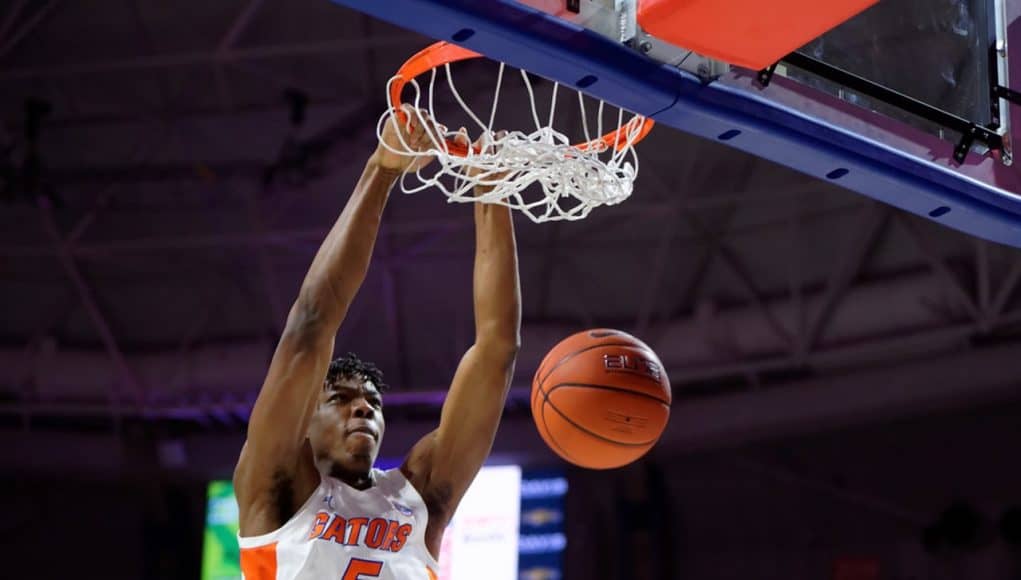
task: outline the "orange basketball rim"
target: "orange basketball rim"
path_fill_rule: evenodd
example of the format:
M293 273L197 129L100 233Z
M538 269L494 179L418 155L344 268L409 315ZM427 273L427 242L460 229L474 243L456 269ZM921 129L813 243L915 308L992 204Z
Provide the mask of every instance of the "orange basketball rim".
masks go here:
M405 116L401 108L404 87L416 77L439 67L456 62L482 57L479 53L444 41L440 41L429 46L414 55L403 64L397 72L389 89L389 99L399 120L405 122ZM636 116L619 128L591 141L574 144L577 149L584 151L592 149L601 151L612 147L618 150L641 141L651 130L655 123L652 119ZM468 154L467 147L448 138L446 144L450 153L462 157ZM637 131L633 139L628 138Z

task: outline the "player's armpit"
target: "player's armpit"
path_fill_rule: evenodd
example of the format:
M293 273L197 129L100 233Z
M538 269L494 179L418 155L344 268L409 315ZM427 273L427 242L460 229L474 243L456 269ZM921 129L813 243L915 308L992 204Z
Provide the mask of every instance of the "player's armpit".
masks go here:
M333 351L333 327L328 330L317 323L315 313L301 310L307 307L299 301L292 310L286 327L272 359L268 373L252 411L247 432L247 438L234 473L234 485L241 512L242 534L261 533L268 530L252 530L251 519L261 519L257 510L245 509L258 503L279 501L280 490L273 490L286 484L293 489L305 446L307 426Z
M452 505L431 507L452 509L459 501L489 455L499 424L513 372L517 346L513 343L479 343L469 348L459 365L443 408L439 428L426 437L414 450L419 452L420 457L409 457L409 466L420 474L423 495L428 501L430 495L443 498Z

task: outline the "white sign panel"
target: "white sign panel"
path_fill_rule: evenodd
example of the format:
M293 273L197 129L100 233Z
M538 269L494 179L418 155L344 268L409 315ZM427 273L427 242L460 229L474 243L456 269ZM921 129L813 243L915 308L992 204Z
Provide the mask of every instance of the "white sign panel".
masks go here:
M466 493L444 535L440 557L439 580L517 580L517 569L521 476L521 469L517 466L493 466L482 469Z

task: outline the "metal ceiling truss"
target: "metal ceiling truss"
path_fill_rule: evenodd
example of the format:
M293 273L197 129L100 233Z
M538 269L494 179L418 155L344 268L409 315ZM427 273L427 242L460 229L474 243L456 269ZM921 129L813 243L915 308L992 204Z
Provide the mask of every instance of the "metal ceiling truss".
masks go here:
M702 197L676 191L679 186L658 173L666 164L644 163L643 178L655 184L668 201L633 200L612 209L617 220L664 214L690 228L663 228L651 253L651 268L634 319L623 322L654 344L675 325L689 323L687 310L697 304L714 264L730 273L744 297L749 320L767 329L772 347L750 356L737 344L720 344L725 356L704 365L666 364L680 399L686 395L685 386L720 380L739 396L747 391L794 390L806 383L799 378L771 382L764 378L789 369L857 365L849 377L879 375L866 362L894 360L890 378L918 371L910 362L891 359L896 353L943 352L973 363L1010 358L1003 352L1021 349L1015 342L991 353L966 348L973 339L1021 322L1021 310L1011 308L1021 280L1021 255L1016 254L1001 279L995 275L988 242L977 241L971 254L957 257L974 267L974 295L913 220L871 200L861 204L855 229L816 292L793 251L788 262L787 285L779 295L759 286L738 247L727 240L739 209L787 200L793 207L782 223L767 226L787 229L794 251L802 241L805 214L796 205L822 186L814 182L777 191L751 183L751 166L733 187ZM120 417L195 421L205 424L237 425L248 416L258 384L237 392L208 392L167 400L191 376L188 367L233 280L220 271L220 286L210 289L209 306L181 336L173 353L180 362L168 385L145 385L130 353L126 353L82 268L81 261L169 251L217 252L225 263L237 258L238 250L253 250L261 292L252 292L252 302L264 305L267 335L280 333L288 310L269 251L278 247L307 253L326 236L326 228L291 228L274 224L258 194L259 163L243 164L237 175L244 178L247 232L91 240L86 234L135 176L142 182L167 178L166 167L150 166L160 149L159 142L122 166L80 182L108 184L66 234L59 231L52 209L44 203L38 211L49 245L4 245L0 257L57 258L97 333L105 354L117 372L116 384L109 384L106 402L80 403L37 399L28 391L33 377L16 378L23 400L0 405L0 416L14 416L29 426L34 415L69 418L99 416L111 418L116 426ZM946 319L928 329L887 333L849 344L827 343L840 307L861 287L860 275L871 253L894 221L903 226L931 274L968 314L968 320ZM0 72L0 87L5 83L75 79L95 73L164 71L176 67L213 66L220 109L231 114L238 110L224 71L229 67L244 67L283 85L292 81L258 69L258 62L279 57L355 53L370 59L375 48L415 45L419 40L409 35L363 37L339 41L240 48L240 41L264 0L248 0L210 52L135 57L94 63L15 68ZM379 281L387 330L394 346L397 380L406 384L411 373L405 353L400 271L404 265L440 258L429 252L446 239L471 227L463 218L384 223L379 234ZM561 226L550 224L538 248L544 255L536 291L540 320L528 322L541 327L551 312L554 278L565 274L582 285L584 278L568 252ZM60 3L53 0L37 8L26 0L17 0L0 19L0 58L29 36ZM704 248L679 296L663 296L662 284L675 264L673 253L689 237ZM438 407L445 395L445 384L414 391L387 394L388 407ZM693 154L682 171L670 165L672 176L697 176L684 184L708 184L712 177ZM584 287L578 287L571 305L578 324L595 325L601 323L588 307ZM520 380L511 391L511 404L520 405L528 400L527 378ZM60 318L44 323L22 351L27 354ZM169 178L194 181L194 167L181 165ZM456 365L456 346L465 337L454 337L450 360L435 360L440 368ZM425 234L425 238L397 249L397 236ZM366 91L374 86L373 66L362 67ZM366 309L351 311L348 328L356 328ZM780 306L793 308L793 317L778 316ZM989 376L998 389L1007 376ZM337 346L347 345L353 338L342 333ZM711 327L718 313L711 312L705 323ZM255 338L270 345L272 335ZM714 405L710 396L696 404ZM692 402L677 406L682 415ZM126 170L144 164L136 175ZM538 361L524 359L521 369ZM163 123L164 137L173 127ZM878 400L884 393L868 393Z

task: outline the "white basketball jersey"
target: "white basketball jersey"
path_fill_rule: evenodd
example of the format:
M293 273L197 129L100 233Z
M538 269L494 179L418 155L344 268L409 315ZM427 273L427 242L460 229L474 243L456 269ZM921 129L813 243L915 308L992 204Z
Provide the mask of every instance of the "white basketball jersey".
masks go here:
M274 532L254 537L238 537L242 572L246 580L435 580L438 565L426 547L424 538L428 519L427 509L419 493L397 468L386 471L374 470L375 485L361 492L335 478L325 476L312 495L290 520Z

